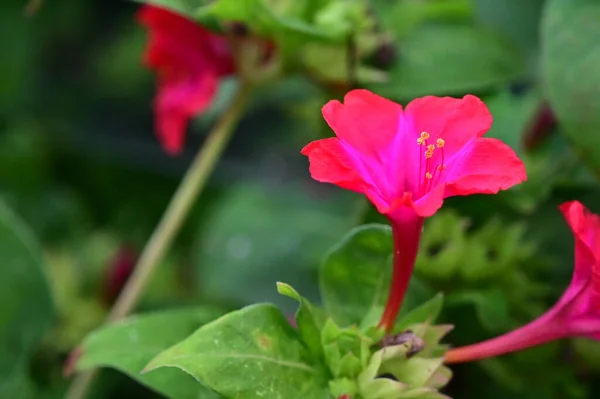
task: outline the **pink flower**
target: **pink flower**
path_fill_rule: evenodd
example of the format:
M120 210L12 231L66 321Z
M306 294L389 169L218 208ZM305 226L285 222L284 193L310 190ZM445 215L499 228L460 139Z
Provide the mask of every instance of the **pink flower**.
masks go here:
M560 209L571 228L575 238L575 266L573 276L570 284L558 302L542 316L528 324L504 335L479 343L450 350L446 355L446 363L454 363L471 361L509 353L558 339L572 336L587 337L600 341L600 216L590 213L578 200L561 204Z
M165 150L172 155L180 152L184 143L186 127L189 119L209 107L216 93L220 79L234 72L234 64L233 57L225 37L216 34L190 20L165 9L149 5L143 5L135 16L140 23L149 29L149 41L144 58L146 65L157 71L158 91L154 101L155 123L159 138Z
M344 104L333 99L322 108L323 116L337 137L314 141L303 148L302 154L309 156L311 176L316 180L335 184L343 188L362 193L390 220L394 234L395 250L393 279L387 306L380 323L383 328L390 329L399 310L413 270L424 218L431 216L442 206L444 198L457 195L492 194L526 180L524 165L510 148L499 140L481 137L491 128L492 118L485 104L475 96L468 95L461 99L429 96L413 100L403 111L402 106L365 90L352 90L344 97Z

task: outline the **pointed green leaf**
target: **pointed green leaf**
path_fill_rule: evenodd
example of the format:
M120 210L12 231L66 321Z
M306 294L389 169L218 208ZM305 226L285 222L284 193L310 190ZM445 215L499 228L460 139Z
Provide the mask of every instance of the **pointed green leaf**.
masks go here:
M357 393L358 389L356 382L352 379L346 378L338 378L340 379L331 380L329 383L329 387L330 393L334 398L338 398L344 395L350 395L350 397L354 397Z
M311 353L318 358L323 357L323 349L321 343L321 331L325 323L325 316L321 309L314 307L308 300L304 298L294 289L289 285L284 283L278 282L277 287L279 293L294 299L299 302L300 306L296 314L296 321L302 341L306 344Z
M368 365L361 373L358 377L357 381L361 390L376 377L383 360L383 351L379 350L372 355L369 361Z
M429 379L433 376L436 371L443 363L443 358L429 359L417 356L408 359L404 358L397 358L393 359L388 362L384 362L381 368L381 372L389 372L396 376L398 380L412 387L423 387Z
M27 397L31 391L28 373L29 361L35 349L51 326L55 316L52 299L44 271L44 264L41 249L29 230L4 203L0 201L0 258L3 262L0 271L0 340L0 398L16 398Z
M443 307L444 299L443 293L438 293L435 297L408 312L394 327L394 332L400 332L404 330L409 326L415 324L427 322L429 323L433 323L440 313Z
M374 309L381 313L386 300L390 282L392 269L391 260L393 245L392 241L391 228L384 225L372 224L355 228L337 245L330 251L321 267L320 276L321 293L326 310L340 325L360 324L362 319Z
M436 357L442 355L446 348L440 344L441 339L447 335L454 327L453 325L428 325L422 337L424 341L425 347L420 353L421 356L426 357Z
M368 382L368 383L361 387L360 394L366 399L395 399L402 398L403 393L408 389L408 386L400 382L385 378L377 378Z
M323 346L331 343L335 343L338 339L341 333L341 329L337 325L331 318L327 319L323 328L321 332L321 341Z
M183 370L208 387L226 397L235 397L247 399L262 398L325 397L327 390L327 374L322 364L315 363L294 329L280 311L270 304L257 304L230 313L202 327L189 337L161 353L150 362L144 372L148 372L165 367L174 367Z
M127 374L132 378L166 396L170 398L184 399L207 398L219 398L220 396L201 385L189 375L180 370L168 368L159 369L151 373L141 374L141 370L159 353L187 337L202 325L220 316L221 312L208 308L193 308L157 312L133 317L99 329L90 334L83 343L83 355L78 359L76 367L79 371L97 367L111 367Z
M338 372L336 377L341 377L354 378L359 374L362 369L362 365L360 360L355 354L351 352L347 352L340 360Z

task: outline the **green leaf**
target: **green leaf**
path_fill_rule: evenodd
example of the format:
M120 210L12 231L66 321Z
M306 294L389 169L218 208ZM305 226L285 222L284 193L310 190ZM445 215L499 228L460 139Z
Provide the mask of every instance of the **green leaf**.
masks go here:
M326 396L327 386L327 375L323 365L311 361L311 356L299 339L297 333L278 309L270 304L257 304L230 313L202 327L189 337L161 353L148 364L144 371L148 372L165 367L174 367L183 370L205 385L224 396L248 399L259 398L318 398Z
M542 25L542 70L544 83L549 100L568 137L584 161L598 173L600 169L600 136L597 131L600 124L600 49L600 2L593 0L547 0Z
M443 364L443 358L425 358L418 356L416 356L409 359L402 358L394 359L383 364L380 372L391 372L397 377L399 381L412 387L420 387L425 385L434 374L437 369Z
M345 82L349 79L348 62L348 48L333 44L317 43L307 45L301 53L302 63L311 73L320 79L327 81L338 82ZM386 81L386 74L379 70L361 65L357 65L356 70L357 80L365 83Z
M438 293L436 296L423 304L413 309L409 312L395 325L394 330L396 332L400 332L414 324L423 323L433 323L442 311L444 301L444 297L443 293Z
M45 274L44 263L41 250L31 233L3 202L0 202L0 258L2 262L0 269L0 348L0 398L16 398L27 397L31 389L28 373L30 359L35 349L51 326L55 316L53 302Z
M474 305L478 318L483 326L490 331L500 331L511 327L511 320L509 312L508 303L504 292L493 289L488 290L470 291L462 291L449 295L446 302L450 306L469 304Z
M504 0L500 2L496 0L475 0L474 4L477 21L482 25L492 29L513 42L522 49L527 57L532 61L537 60L540 37L540 21L545 0L530 0L526 1L518 0Z
M278 282L277 289L280 294L287 296L299 302L300 306L296 314L296 321L302 341L306 344L310 352L318 359L322 358L323 354L323 349L321 343L321 331L325 323L325 315L322 310L314 307L308 300L304 298L294 289L289 285L284 283Z
M371 89L383 96L399 100L409 100L415 97L427 95L460 95L501 86L520 76L524 69L523 61L520 53L500 38L485 30L470 26L437 25L425 25L416 29L403 40L398 43L399 60L390 72L389 82L369 85Z
M372 379L367 385L361 387L361 395L366 399L393 399L404 398L403 393L405 393L408 388L406 384L390 379L384 378Z
M372 5L378 19L381 23L396 39L400 39L417 26L422 23L435 20L435 21L460 22L467 21L471 19L473 15L473 6L471 1L467 0L432 0L424 1L402 0L391 1L387 0L372 0Z
M374 310L381 313L387 297L392 270L391 259L393 248L391 228L384 225L372 224L355 228L334 247L326 257L320 271L320 282L321 294L326 311L340 325L360 324L364 317Z
M290 13L295 8L288 8L286 3L279 2L275 4L270 4L265 0L217 0L206 6L198 8L195 12L196 16L212 16L223 20L243 22L257 32L262 34L280 36L286 34L301 34L304 39L335 39L337 33L335 28L315 26L308 21L303 20L300 16Z
M329 389L331 394L334 398L338 398L344 395L350 395L350 397L354 397L358 389L356 382L352 379L346 378L341 378L339 379L331 380L329 383Z
M164 311L130 317L123 321L102 328L90 334L83 343L83 353L76 365L77 370L82 370L99 367L111 367L123 372L143 384L170 398L184 399L205 398L219 398L220 396L199 384L187 374L177 369L163 368L147 374L140 374L141 370L158 354L172 345L186 338L200 326L217 318L221 313L214 309L206 308L193 308Z
M195 10L202 4L207 2L207 0L135 0L138 2L146 3L162 7L186 16L192 16Z

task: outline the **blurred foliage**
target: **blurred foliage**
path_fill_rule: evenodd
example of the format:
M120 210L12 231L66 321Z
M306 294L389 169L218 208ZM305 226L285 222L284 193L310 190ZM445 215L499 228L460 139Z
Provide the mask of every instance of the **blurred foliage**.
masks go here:
M403 314L441 290L447 295L440 319L456 326L447 340L455 346L487 338L533 319L557 298L569 281L573 259L572 237L556 207L563 200L577 199L599 212L600 122L600 3L595 0L415 0L241 1L161 0L198 19L224 17L245 21L257 33L274 37L283 51L285 75L260 90L213 178L154 279L139 310L201 304L231 309L260 301L273 301L291 314L294 306L276 294L275 281L285 280L313 301L319 300L317 268L327 250L355 225L386 221L356 195L310 181L300 148L310 140L331 135L318 110L329 99L339 97L351 86L363 86L403 103L418 95L480 95L489 106L495 121L490 136L504 140L525 160L529 181L501 195L447 199L444 211L426 223L417 270ZM109 306L104 295L115 257L124 246L141 250L212 121L230 98L235 81L223 84L214 107L194 122L184 155L173 159L162 153L153 133L151 107L154 86L151 73L139 63L146 35L134 22L135 2L45 1L34 15L26 17L22 0L4 0L0 6L0 33L4 39L0 78L0 255L4 264L0 270L0 398L60 398L66 384L60 372L69 353L88 332L100 324ZM497 359L454 367L454 378L445 391L455 398L591 398L600 396L599 343L576 340L547 345ZM99 356L86 358L87 367L102 364L129 372L206 321L190 311L177 320L163 321L160 313L144 316L133 325L99 331L85 342L91 346L108 334L130 334L123 329L139 329L140 336L156 324L179 323L186 333L154 337L161 348L129 363L115 364ZM116 373L104 372L94 388L94 398L151 397L151 391ZM386 258L385 238L363 242L356 270ZM351 305L364 296L346 294L324 299L326 307L344 308L352 319ZM376 281L377 275L357 272L347 278ZM355 54L347 46L351 34L357 35ZM150 373L145 384L159 390ZM346 63L355 56L356 74ZM331 282L338 280L333 263Z

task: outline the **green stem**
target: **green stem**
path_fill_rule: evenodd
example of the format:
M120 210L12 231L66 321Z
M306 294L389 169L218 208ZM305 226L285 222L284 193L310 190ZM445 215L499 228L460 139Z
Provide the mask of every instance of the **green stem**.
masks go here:
M248 85L242 82L231 104L214 127L192 163L145 247L134 270L112 308L106 321L111 322L118 320L128 315L138 302L159 263L170 246L214 168L233 133L247 102L249 91ZM66 399L83 399L95 376L96 370L91 370L76 377L67 392Z

